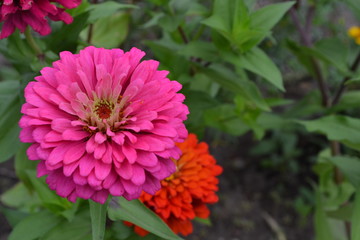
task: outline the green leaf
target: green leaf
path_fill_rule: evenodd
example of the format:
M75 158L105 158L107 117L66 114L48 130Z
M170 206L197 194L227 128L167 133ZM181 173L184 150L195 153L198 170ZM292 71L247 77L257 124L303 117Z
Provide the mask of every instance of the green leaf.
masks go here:
M124 41L128 34L129 20L129 14L120 12L100 19L94 23L93 28L93 34L91 42L96 46L100 47L109 48L114 48L119 47L122 42Z
M125 226L122 221L116 221L112 224L111 228L114 233L116 239L122 240L124 239L128 239L128 238L133 232L132 228Z
M356 149L357 148L356 144L360 145L360 119L353 118L345 116L335 115L331 115L314 120L306 121L296 121L299 123L304 125L308 131L313 132L318 132L326 135L328 139L333 140L340 141L345 144Z
M89 17L87 20L88 23L94 23L99 19L108 17L112 15L121 9L132 9L137 8L137 6L129 4L124 4L112 1L108 1L101 3L97 4L93 4L89 7L90 13Z
M348 80L348 81L345 82L345 85L348 86L354 84L359 84L360 82L360 77L358 73L357 75L356 75Z
M204 224L208 226L211 226L212 224L210 219L208 218L206 218L206 219L197 217L193 220L196 221L200 223Z
M73 22L71 23L73 24L66 24L61 27L59 31L55 31L45 39L47 43L48 48L55 52L67 51L71 51L74 52L77 48L79 37L80 32L87 26L87 21L89 17L89 12L85 12L75 17Z
M328 160L338 167L341 171L356 188L360 188L360 159L355 157L345 156L334 156L336 157L332 157L328 158Z
M213 98L215 98L218 93L219 93L220 85L217 83L213 81L206 75L200 72L194 76L187 76L187 79L183 78L184 80L188 80L190 90L199 91L200 91L207 94L208 95Z
M18 137L19 135L20 129L17 124L17 121L19 117L19 112L14 112L18 109L14 108L16 110L12 111L12 116L15 116L13 117L9 117L9 121L7 125L11 125L7 128L1 125L1 131L4 131L0 135L0 162L3 162L7 160L13 156L17 151L20 145L20 142Z
M231 135L238 136L243 134L250 130L250 129L244 121L240 118L236 112L235 106L230 104L223 104L216 107L206 110L204 114L204 120L206 125L212 127L216 128Z
M233 10L233 21L230 42L242 52L246 52L255 46L260 43L260 42L267 34L267 32L262 30L254 29L250 26L251 19L250 18L250 12L247 6L243 0L232 1L233 5L231 7Z
M288 1L290 2L279 3L268 5L256 11L251 14L251 27L257 29L261 29L267 31L271 30L280 20L289 9L294 5L295 1Z
M283 16L286 12L295 2L289 2L270 5L260 9L251 14L244 0L215 0L213 8L213 13L209 18L205 19L202 23L210 27L218 32L229 41L237 47L240 51L245 52L258 44L269 34L271 29Z
M234 5L230 6L233 11L234 11L233 15L232 28L232 34L235 39L237 35L242 31L249 28L250 20L249 10L247 6L244 1L245 0L236 0L232 2Z
M95 240L104 240L106 221L106 213L108 204L107 203L103 204L98 203L91 200L89 200L90 212L91 217L92 233L92 239Z
M325 200L323 204L324 206L322 207L329 209L337 209L345 202L349 201L350 197L354 194L355 190L354 186L349 182L345 181L337 185L333 182L333 172L327 176L327 180L325 184L321 186L321 190L326 194L326 202Z
M265 132L263 127L258 124L257 122L257 118L258 118L261 111L261 110L258 109L248 105L246 99L241 96L242 95L237 95L234 100L236 107L236 113L239 118L248 126L252 129L257 139L261 139L264 135Z
M182 22L184 17L176 15L175 16L171 15L166 15L161 18L161 21L159 21L159 25L165 32L169 32L170 33L175 32Z
M153 14L151 19L147 22L142 25L141 28L149 28L155 26L157 26L161 20L165 15L165 13L164 12L161 12L157 13L151 13Z
M4 46L6 46L2 52L7 58L10 62L14 64L15 68L18 70L24 71L25 72L30 70L29 66L29 62L32 62L36 57L33 50L29 45L27 41L18 33L20 32L16 30L14 33L9 36L8 41L6 45L4 43Z
M90 7L88 6L91 6L88 0L82 0L80 5L78 7L71 9L67 9L67 11L70 15L74 17L83 13Z
M283 84L282 76L278 68L273 62L261 49L257 48L253 48L253 49L240 56L239 60L241 65L246 69L252 72L261 76L269 82L280 90L285 91Z
M216 48L213 43L206 42L202 41L192 41L184 46L180 51L179 49L178 54L188 57L195 57L203 59L203 60L212 62L213 61L218 61L220 56L219 55Z
M261 42L261 41L266 35L263 31L250 29L244 29L236 35L232 41L239 49L242 53L246 52L250 50Z
M6 110L12 105L13 105L16 100L19 96L20 82L18 81L4 81L0 82L0 113L2 117L4 115Z
M84 211L79 212L72 221L66 221L64 220L55 227L53 228L44 236L39 240L62 240L66 239L73 240L92 240L90 218L88 209L84 209Z
M55 213L58 213L63 211L72 207L72 205L68 200L57 195L54 191L50 190L47 184L45 183L44 178L37 178L35 172L27 169L27 173L31 182L31 183L45 206L50 210Z
M339 103L334 106L335 111L340 112L338 111L352 109L357 109L360 101L360 91L346 91L342 96Z
M360 228L357 226L360 226L360 189L358 188L356 192L355 200L354 204L354 208L352 214L351 225L352 223L351 234L351 240L360 240Z
M24 143L20 145L20 147L15 156L15 170L16 174L28 189L33 189L33 187L29 176L27 172L29 170L35 171L38 164L38 161L33 161L29 160L27 156L26 151L29 146L29 144L24 144Z
M353 215L354 209L354 205L351 203L345 205L340 207L339 209L332 211L328 211L327 214L329 217L344 221L351 221L351 219Z
M314 66L312 63L312 54L310 54L309 48L307 48L294 41L287 39L286 42L287 47L292 51L297 58L300 64L301 63L308 71L310 74L315 75L315 71Z
M146 207L138 200L127 201L126 199L122 198L113 198L109 205L108 214L110 219L114 221L117 220L128 221L159 236L168 240L180 240L182 239L173 232L155 213Z
M195 2L192 0L184 0L180 1L176 0L171 0L169 3L169 7L173 13L175 15L179 15L184 14L188 11L191 6L192 2L193 3Z
M82 201L81 199L78 199L76 202L71 204L72 206L68 209L65 210L60 213L60 215L66 218L69 222L73 221L74 217L75 217L80 205Z
M308 92L302 99L295 102L294 103L291 107L292 108L288 108L286 112L284 112L283 116L288 118L291 119L296 119L307 118L310 116L321 116L325 114L325 110L321 104L321 99L320 92L316 90L315 90Z
M291 123L293 125L295 124L289 119L285 118L280 115L271 113L268 113L264 112L266 113L261 113L257 119L257 123L262 127L265 129L276 129L283 130L288 127L289 128L291 127Z
M186 122L187 128L189 132L192 132L198 135L198 136L202 136L205 129L204 120L203 118L205 110L212 108L216 106L219 104L216 100L207 93L206 92L198 91L194 91L190 90L192 91L183 91L183 94L186 96L185 103L189 108L190 113Z
M349 73L349 70L347 65L348 53L349 52L346 44L339 39L337 38L329 38L327 39L323 39L317 42L314 47L313 50L316 56L325 61L332 64L334 66L345 75Z
M0 199L3 204L5 205L13 208L24 209L28 210L34 207L34 205L39 203L38 199L37 199L32 195L30 193L23 183L19 182L21 183L18 183L14 186L1 195Z
M165 38L157 41L145 41L145 44L149 46L157 59L160 61L160 68L170 71L169 78L172 79L177 79L185 73L189 72L190 67L190 63L185 57L178 54L178 52L182 46L176 43L171 40Z
M44 211L28 216L15 226L9 237L9 240L33 240L37 239L45 234L50 230L56 226L61 222L61 218L58 217L46 211Z
M8 208L3 208L0 204L0 213L1 213L5 216L7 221L13 229L19 222L20 222L25 218L29 215L28 214L22 211L12 209Z
M231 16L233 16L231 12L230 1L231 0L215 0L214 3L212 16L204 20L202 23L212 28L217 30L225 36L230 38L231 24Z
M247 80L236 75L224 67L219 65L213 64L211 67L202 69L201 72L208 76L212 80L216 82L223 87L233 92L242 96L250 101L255 105L261 109L265 111L269 111L270 109L261 94L259 90L254 83Z
M0 162L4 162L14 155L17 151L20 145L19 136L20 129L18 125L18 121L20 117L20 105L19 90L20 86L18 81L5 81L0 83L0 116L1 114L0 123Z
M323 207L322 197L320 192L318 189L316 192L316 202L314 219L315 227L316 240L333 240L333 236L332 235L331 230L325 211Z

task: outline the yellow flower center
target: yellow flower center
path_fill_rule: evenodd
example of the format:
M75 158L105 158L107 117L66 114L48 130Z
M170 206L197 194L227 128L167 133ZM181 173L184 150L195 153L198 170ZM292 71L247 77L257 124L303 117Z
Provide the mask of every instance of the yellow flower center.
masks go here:
M109 102L110 101L104 100L103 99L101 100L95 104L94 112L95 112L100 119L107 119L111 116L114 106L115 105Z

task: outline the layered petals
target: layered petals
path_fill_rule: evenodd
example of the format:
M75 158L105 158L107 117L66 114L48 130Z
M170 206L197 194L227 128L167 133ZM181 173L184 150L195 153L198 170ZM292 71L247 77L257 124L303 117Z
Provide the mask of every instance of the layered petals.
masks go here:
M61 5L68 9L74 8L81 4L81 0L22 0L20 1L11 0L7 1L0 1L0 22L3 22L3 26L0 35L0 39L6 38L14 32L17 27L23 33L28 25L31 27L37 32L42 35L46 35L50 33L51 29L48 22L48 18L54 21L62 21L69 25L72 21L72 17L67 13L66 13L64 8L58 7Z
M195 134L189 134L188 138L183 142L177 144L181 151L181 156L179 160L175 161L177 169L175 173L161 182L162 188L153 195L144 192L141 196L140 200L162 218L175 233L180 233L185 236L191 233L193 229L191 221L196 217L205 219L209 217L210 212L206 204L212 204L218 202L218 196L215 194L218 189L218 180L217 176L221 174L222 168L216 164L216 160L209 153L207 144L203 142L199 143ZM146 231L137 226L133 229L141 236L145 235ZM132 223L126 223L128 226Z
M183 123L187 116L189 109L183 104L184 96L176 92L180 90L179 83L169 80L163 72L157 70L158 62L151 60L139 62L145 53L135 48L125 53L119 49L108 50L89 46L76 55L66 51L60 54L60 60L53 63L53 67L45 67L39 76L25 88L26 101L21 110L23 115L19 123L21 128L20 139L24 142L33 143L27 152L30 160L40 160L39 176L47 175L48 186L60 195L74 201L79 197L104 203L109 195L122 196L128 199L138 198L143 191L153 194L160 188L160 181L174 173L175 165L171 159L179 157L179 150L175 143L184 141L188 134ZM169 106L173 106L172 111L165 111ZM72 1L56 1L61 4Z

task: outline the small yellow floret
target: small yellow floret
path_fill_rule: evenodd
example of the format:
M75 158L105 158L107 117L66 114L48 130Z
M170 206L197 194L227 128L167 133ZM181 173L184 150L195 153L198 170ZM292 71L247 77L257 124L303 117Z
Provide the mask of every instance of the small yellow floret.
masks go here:
M360 37L360 28L356 26L351 27L348 31L348 35L353 38L357 38Z
M360 45L360 36L355 39L356 44Z

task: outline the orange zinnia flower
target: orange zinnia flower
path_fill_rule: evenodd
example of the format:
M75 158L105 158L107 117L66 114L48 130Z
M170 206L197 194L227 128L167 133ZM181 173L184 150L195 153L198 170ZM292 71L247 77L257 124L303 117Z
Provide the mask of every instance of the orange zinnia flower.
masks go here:
M176 144L182 152L180 159L176 161L177 171L172 175L161 182L162 188L154 195L143 192L140 199L143 203L161 217L176 234L180 233L185 236L192 233L193 229L191 221L196 217L208 219L210 212L206 204L212 204L218 202L218 196L215 194L218 189L218 181L217 176L221 174L222 168L218 165L216 165L216 161L213 156L209 154L208 145L204 142L199 143L195 134L189 134L188 138L182 143ZM135 230L139 235L144 236L148 232L135 225Z

